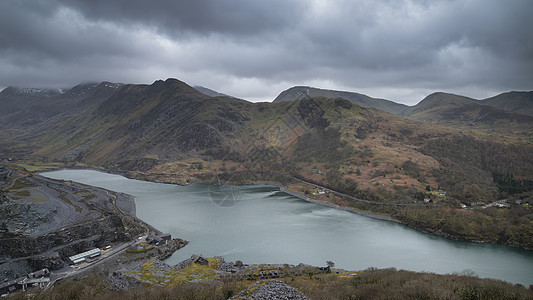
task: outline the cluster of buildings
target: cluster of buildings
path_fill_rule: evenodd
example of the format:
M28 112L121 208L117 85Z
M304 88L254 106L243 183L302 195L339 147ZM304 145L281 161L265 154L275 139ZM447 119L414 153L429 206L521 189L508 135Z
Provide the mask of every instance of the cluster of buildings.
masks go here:
M50 281L50 271L46 268L41 270L27 274L25 277L21 277L7 282L0 283L0 294L4 295L15 292L20 290L24 291L31 287L38 287L42 289L47 286Z
M38 287L42 289L46 287L50 282L50 271L46 268L41 270L30 273L25 276L1 283L0 284L0 295L4 295L19 291L24 291L31 287ZM70 257L69 258L69 264L78 264L84 262L88 259L97 257L101 255L101 251L98 247Z
M5 295L22 290L23 291L31 287L38 287L42 289L46 287L50 282L50 271L46 268L44 269L30 273L23 277L0 283L0 295ZM69 262L72 266L100 256L103 251L99 248L95 248L69 257ZM171 235L167 233L168 234L152 235L145 240L150 244L161 245L167 243L167 241L171 240ZM106 250L112 247L108 246L103 249Z

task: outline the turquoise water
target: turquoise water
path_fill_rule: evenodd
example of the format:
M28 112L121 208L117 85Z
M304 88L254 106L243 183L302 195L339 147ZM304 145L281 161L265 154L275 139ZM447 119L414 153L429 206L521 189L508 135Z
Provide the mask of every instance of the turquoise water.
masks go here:
M371 267L385 268L390 267L407 270L432 272L442 274L467 271L472 271L480 277L494 278L528 286L533 283L533 252L499 245L458 242L422 233L392 222L373 219L310 203L280 192L277 187L262 185L231 187L218 187L206 184L183 186L146 182L91 170L64 170L42 173L47 177L78 182L134 195L138 217L162 231L191 242L165 261L169 264L175 264L193 254L201 254L209 257L222 256L231 261L240 260L246 263L277 263L325 265L328 260L333 261L336 267L351 270L361 270Z

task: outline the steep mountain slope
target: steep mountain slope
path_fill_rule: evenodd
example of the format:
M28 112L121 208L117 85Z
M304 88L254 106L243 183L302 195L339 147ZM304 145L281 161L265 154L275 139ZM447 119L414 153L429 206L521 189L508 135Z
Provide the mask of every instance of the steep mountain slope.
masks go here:
M376 108L394 114L399 114L408 106L384 99L372 98L366 95L357 93L322 89L302 86L296 86L284 91L277 96L274 102L289 101L300 99L304 99L307 97L316 98L314 97L331 98L341 98L365 107Z
M489 98L480 101L480 104L489 105L503 110L517 113L530 116L533 116L533 90L528 92L511 92L505 93Z
M127 168L128 164L148 167L156 160L178 160L189 151L223 151L225 140L248 118L243 112L242 106L251 105L247 102L230 98L216 98L210 97L177 80L171 79L165 81L157 81L151 85L124 85L106 100L96 103L80 113L60 116L50 119L22 137L21 140L34 145L39 149L36 153L51 159L57 159L63 161L84 161L92 164L123 165Z

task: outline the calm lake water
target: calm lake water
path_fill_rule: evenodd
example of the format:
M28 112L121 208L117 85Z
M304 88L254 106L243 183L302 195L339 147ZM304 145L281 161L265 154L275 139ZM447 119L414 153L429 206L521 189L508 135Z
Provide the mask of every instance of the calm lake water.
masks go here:
M361 270L371 267L385 268L389 267L417 271L425 271L443 274L457 272L472 271L479 276L499 279L528 286L533 283L533 252L497 245L458 242L422 233L392 222L373 219L306 202L281 192L277 187L261 185L235 187L229 190L220 190L207 184L184 186L146 182L91 170L63 170L43 173L45 177L74 181L134 195L138 217L162 231L191 242L165 261L169 264L175 264L195 254L201 254L209 257L222 256L231 261L240 260L246 263L283 263L296 264L301 263L324 266L329 259L338 267L349 270Z

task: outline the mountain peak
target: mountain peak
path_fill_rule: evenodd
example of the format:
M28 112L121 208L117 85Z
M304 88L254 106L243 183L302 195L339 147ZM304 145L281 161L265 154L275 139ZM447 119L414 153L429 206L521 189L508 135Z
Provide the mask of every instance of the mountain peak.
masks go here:
M174 78L169 78L165 80L156 80L153 84L148 87L150 91L156 90L160 90L166 92L171 91L175 91L186 92L190 94L199 94L199 92L195 89L184 82Z
M153 85L157 85L162 84L166 86L174 86L172 85L181 86L185 86L190 87L190 86L186 84L186 83L175 78L168 78L165 80L156 80L153 84Z
M419 102L415 107L420 107L428 105L433 105L437 103L444 104L442 103L457 104L476 104L477 100L467 97L449 93L441 92L436 92L429 95Z

